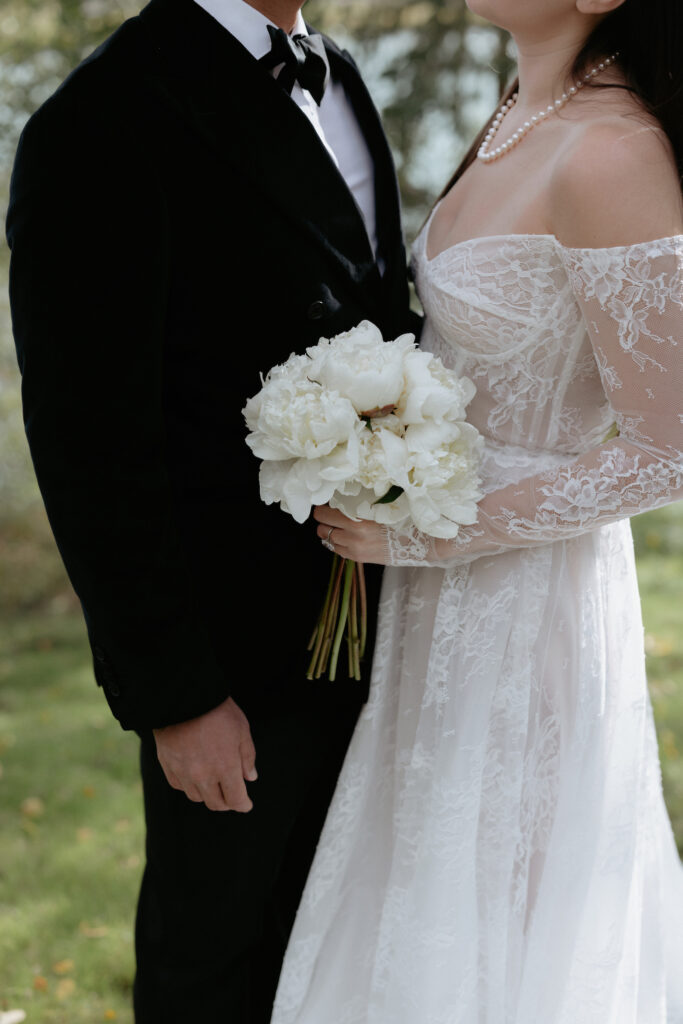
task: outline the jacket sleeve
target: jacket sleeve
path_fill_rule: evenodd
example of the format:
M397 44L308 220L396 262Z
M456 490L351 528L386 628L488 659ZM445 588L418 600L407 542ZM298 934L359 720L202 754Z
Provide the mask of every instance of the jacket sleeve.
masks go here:
M11 249L10 292L14 334L21 373L25 425L36 474L58 547L83 608L93 651L96 677L123 727L144 730L192 718L220 704L229 694L229 685L209 646L175 523L166 456L162 394L169 231L162 191L120 125L105 124L84 103L67 105L58 94L30 120L21 138L12 179L6 235Z
M436 540L415 532L390 531L391 564L448 566L463 565L481 556L572 538L585 531L683 499L683 236L661 241L609 249L563 250L567 271L585 322L604 389L619 432L617 437L595 446L560 467L542 472L488 493L479 504L477 523L461 529L455 540Z

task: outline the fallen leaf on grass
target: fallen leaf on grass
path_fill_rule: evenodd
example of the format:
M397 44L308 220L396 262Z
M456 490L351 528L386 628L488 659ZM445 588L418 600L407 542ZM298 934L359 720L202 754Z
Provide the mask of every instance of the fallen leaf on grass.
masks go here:
M98 925L92 926L86 921L81 921L79 924L79 932L87 938L95 939L107 936L109 931L108 927L103 925Z
M115 1010L111 1009L107 1009L103 1015L103 1019L108 1021L109 1020L114 1020L117 1018L117 1014ZM0 1024L2 1024L2 1022L0 1019Z
M671 761L678 760L680 756L674 732L670 729L666 728L661 731L660 741L662 753L665 760Z
M670 639L657 636L650 633L646 633L644 639L644 643L646 654L658 657L670 655L674 652L674 645Z
M48 979L39 975L34 977L33 984L33 989L36 991L40 991L44 992L47 991L49 984Z
M59 1000L64 1000L70 997L74 993L76 986L75 981L71 978L63 978L58 984L56 990L56 995Z
M73 959L63 959L53 964L52 970L55 974L62 975L70 973L74 968L75 965Z
M21 810L22 814L30 818L40 817L45 813L45 806L43 801L41 798L32 796L24 799L21 805Z
M93 830L88 827L79 827L76 832L77 840L80 842L87 842L92 838L93 834Z
M95 794L95 790L94 786L88 784L83 786L82 792L85 797L90 799L94 798Z

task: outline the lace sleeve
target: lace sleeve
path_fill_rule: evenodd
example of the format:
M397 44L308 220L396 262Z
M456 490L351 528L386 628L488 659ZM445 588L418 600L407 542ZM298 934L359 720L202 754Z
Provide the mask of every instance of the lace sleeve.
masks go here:
M466 563L482 555L569 538L600 525L653 509L683 497L683 236L611 249L562 249L564 263L590 338L603 384L620 436L591 448L566 466L525 478L519 482L488 493L480 503L477 524L463 528L453 541L429 539L412 530L409 536L388 536L391 564L450 566Z

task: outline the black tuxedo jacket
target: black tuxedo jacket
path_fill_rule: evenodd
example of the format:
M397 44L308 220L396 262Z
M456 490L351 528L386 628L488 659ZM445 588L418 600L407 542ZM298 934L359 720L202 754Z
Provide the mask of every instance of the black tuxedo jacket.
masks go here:
M260 385L259 373L319 340L371 318L389 338L415 327L409 308L395 171L380 122L351 57L325 40L333 75L343 83L375 160L378 229L385 273L380 276L357 205L305 116L269 73L193 0L154 0L85 61L31 119L22 136L14 169L8 218L13 324L23 384L26 429L39 483L54 533L86 618L97 678L122 726L141 730L193 718L232 696L251 713L270 710L294 692L331 687L330 683L305 684L306 646L325 587L330 561L309 524L300 526L278 509L259 502L258 462L246 446L241 408ZM334 686L340 692L359 688L341 678ZM369 572L376 598L378 572Z

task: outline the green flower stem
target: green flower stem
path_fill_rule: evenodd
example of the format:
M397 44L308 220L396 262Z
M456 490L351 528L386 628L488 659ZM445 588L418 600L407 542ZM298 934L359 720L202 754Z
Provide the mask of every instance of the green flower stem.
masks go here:
M334 555L332 561L326 596L308 647L309 651L313 650L307 673L307 677L309 680L314 678L315 669L324 641L324 627L326 622L338 567L339 555Z
M336 680L336 673L340 648L348 616L351 586L355 565L353 561L349 560L345 560L344 567L344 582L337 628L332 648L329 673L330 682Z
M340 592L345 560L335 555L338 560L336 565L334 585L327 613L322 626L322 646L315 674L316 679L320 678L327 668L332 642L339 604Z
M312 652L307 671L308 680L319 679L327 670L331 659L329 677L331 681L335 680L341 646L346 631L348 654L348 673L350 678L360 680L360 663L365 651L367 635L367 598L363 565L342 559L339 555L333 555L326 593L308 648Z
M362 658L365 653L367 637L367 598L365 580L364 567L362 563L357 563L356 568L358 579L358 587L360 602L360 644L359 657Z
M357 567L355 564L352 576L352 582L350 602L350 616L348 628L350 657L349 660L349 675L359 682L360 678L360 656L358 626L358 580Z
M349 604L349 610L346 627L347 647L348 669L349 677L353 676L355 672L355 661L353 643L353 635L354 631L353 626L356 609L355 606L355 570L351 577L351 582Z
M334 555L332 560L326 595L308 646L307 650L312 650L319 636L320 628L326 614L333 587L338 556Z

